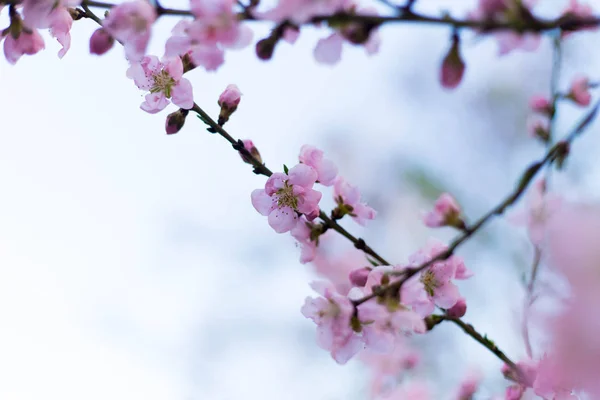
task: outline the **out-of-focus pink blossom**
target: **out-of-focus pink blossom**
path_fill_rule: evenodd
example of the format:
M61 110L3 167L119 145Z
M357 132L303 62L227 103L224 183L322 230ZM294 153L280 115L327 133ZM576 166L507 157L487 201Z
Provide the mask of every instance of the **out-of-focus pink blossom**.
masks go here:
M525 209L512 214L509 218L510 221L518 225L524 225L527 227L529 238L534 245L540 245L544 238L547 221L551 216L561 206L561 199L557 196L545 193L545 180L540 180L533 184L528 195Z
M313 168L303 164L298 164L290 170L288 174L280 173L274 173L267 181L264 189L258 189L253 191L251 196L253 205L257 211L268 218L269 225L278 233L288 232L296 226L298 218L297 213L301 213L311 220L319 214L319 204L322 194L312 189L318 175Z
M316 1L294 0L280 0L274 8L263 13L256 13L262 19L268 19L277 22L281 22L288 20L298 25L302 25L314 16L327 15L334 14L342 10L351 4L351 0L322 0Z
M453 398L457 400L471 400L478 389L480 383L482 379L481 373L477 371L472 370L466 375L464 379L461 383L456 394Z
M147 46L151 35L151 28L157 17L155 9L148 1L142 0L136 0L123 3L113 7L103 24L105 30L124 45L126 56L130 62L137 62L142 60L146 53Z
M334 284L339 293L346 295L354 285L350 281L349 274L355 270L370 265L362 251L356 249L352 249L345 252L340 255L336 254L325 254L317 252L312 264L319 275L327 279ZM331 238L327 238L329 231L319 237L320 242Z
M461 211L460 207L454 198L449 193L443 193L436 201L434 205L434 209L424 216L424 222L426 226L431 227L452 226L461 229L465 227L464 222L461 217Z
M113 37L103 28L99 28L91 35L90 40L89 46L91 54L102 55L104 54L112 48L115 42Z
M308 262L313 261L316 255L317 242L316 240L312 240L311 235L312 231L310 227L311 223L307 221L305 217L301 216L298 220L295 227L291 229L290 234L296 239L301 250L300 262L304 264Z
M36 29L29 33L22 31L16 40L10 33L4 38L4 53L6 58L9 63L14 64L24 55L31 55L35 54L44 48L44 43L43 39Z
M219 97L218 102L219 106L223 107L227 107L227 108L232 110L236 109L240 102L242 94L238 87L234 84L229 84Z
M321 282L312 282L311 287L323 297L316 298L307 297L301 311L304 316L313 320L317 326L317 343L324 349L330 351L334 360L340 364L344 364L348 361L364 347L361 339L352 328L351 324L351 320L354 313L354 307L351 302L347 297L340 294L329 284Z
M376 211L364 203L361 202L361 196L358 188L348 183L340 176L335 180L334 187L334 199L338 205L338 209L344 214L348 214L358 223L364 226L368 220L373 220L376 215Z
M581 106L588 106L591 101L591 94L589 91L589 81L587 77L576 77L572 82L570 91L568 96L577 104Z
M300 162L313 168L317 172L318 178L318 182L325 186L329 186L333 185L338 172L337 166L330 160L325 158L322 151L311 145L303 145L300 151L299 160Z
M193 91L191 83L185 78L183 78L183 65L181 59L177 57L161 61L155 56L145 56L140 63L132 63L130 67L127 71L127 76L132 79L139 88L150 92L145 96L145 100L140 107L150 113L156 113L164 109L169 103L169 99L176 105L183 109L190 110L193 106Z
M461 318L466 314L467 308L466 300L464 298L460 298L454 305L446 311L446 313L449 317L454 318Z
M461 56L458 36L456 34L452 41L452 46L443 60L440 72L440 81L443 87L449 89L455 89L460 83L462 81L466 66Z
M552 104L550 99L545 96L541 95L535 95L530 98L529 107L535 112L547 115L552 115Z
M533 387L535 393L539 396L546 400L575 400L579 398L571 394L572 390L563 385L563 378L560 374L561 369L552 358L546 355L542 359L539 363L537 374Z

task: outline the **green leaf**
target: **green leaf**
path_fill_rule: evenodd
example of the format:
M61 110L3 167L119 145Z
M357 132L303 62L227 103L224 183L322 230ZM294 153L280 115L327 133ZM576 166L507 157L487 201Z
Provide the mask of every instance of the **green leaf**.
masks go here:
M284 173L287 175L289 171L288 167L284 164L283 167Z

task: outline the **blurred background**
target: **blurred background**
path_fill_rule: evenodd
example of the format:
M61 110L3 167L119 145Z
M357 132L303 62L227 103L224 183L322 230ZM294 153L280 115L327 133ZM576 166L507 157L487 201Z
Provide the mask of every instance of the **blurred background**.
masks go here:
M250 204L250 192L264 184L221 137L207 133L202 123L191 116L182 131L169 137L164 132L165 112L152 116L138 109L144 95L125 75L127 64L119 47L102 57L88 56L88 37L97 28L90 19L74 22L72 48L62 61L55 57L60 45L46 36L46 51L20 60L15 67L0 59L0 113L3 123L0 147L0 399L226 400L233 399L367 399L369 371L356 359L341 367L316 345L314 324L299 313L305 297L313 294L307 284L316 277L313 266L298 263L299 252L290 236L276 234ZM403 262L432 236L450 241L453 231L425 229L419 218L441 191L453 192L470 220L475 220L512 189L522 170L545 149L527 135L528 99L532 94L548 94L552 43L545 37L536 53L515 52L498 59L495 39L464 35L462 53L467 65L465 79L457 91L443 91L438 81L440 63L451 42L449 28L400 24L381 27L381 52L369 58L362 49L345 44L342 63L332 68L314 63L311 50L327 30L305 29L294 46L280 42L271 61L259 62L252 48L226 54L226 63L216 74L197 69L190 73L196 102L212 115L218 115L217 97L229 83L237 83L243 94L241 105L226 127L235 138L253 139L267 165L275 170L295 163L302 143L317 145L339 166L340 173L363 190L363 198L380 213L365 230L349 219L342 224L393 262ZM524 231L499 218L458 251L476 276L459 284L470 305L465 319L492 338L514 361L526 355L519 329L523 295L522 278L531 264L532 252ZM435 392L432 398L444 399L472 367L487 377L476 399L489 399L504 388L500 361L452 325L442 325L413 344L423 352L423 360L410 379L425 380ZM566 172L553 175L552 189L570 198L595 198L600 195L597 122L574 144ZM600 60L595 50L599 33L585 33L565 39L560 85L566 91L574 75L585 74L598 81ZM463 17L477 2L420 0L417 9L434 13L446 10ZM565 135L583 111L566 103L560 107L557 135ZM152 53L162 55L163 41L176 20L163 18L155 26ZM552 17L565 7L566 1L541 0L536 12ZM348 242L331 238L340 257L353 249ZM255 40L268 35L269 24L255 24ZM164 6L185 7L187 2L162 0ZM325 206L333 204L326 188Z

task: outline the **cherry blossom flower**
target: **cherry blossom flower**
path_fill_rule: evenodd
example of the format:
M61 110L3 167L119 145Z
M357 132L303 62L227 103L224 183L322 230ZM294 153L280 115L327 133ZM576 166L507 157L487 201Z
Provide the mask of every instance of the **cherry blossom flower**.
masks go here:
M149 113L156 113L164 109L169 103L169 99L176 105L181 108L189 110L193 107L193 91L191 83L185 78L183 78L183 65L180 58L165 59L161 62L156 56L145 56L140 63L133 63L127 71L127 76L132 79L139 88L151 92L145 96L145 100L140 107Z
M218 99L218 103L221 108L218 121L219 125L222 125L226 123L231 115L235 112L240 102L242 94L236 84L230 84L221 94Z
M24 0L23 5L22 13L24 19L23 21L26 26L33 29L45 29L49 28L52 36L56 38L63 47L58 54L61 59L69 49L71 41L70 31L73 21L67 7L77 7L81 2L81 0Z
M376 215L376 211L362 202L360 192L358 188L346 182L343 177L339 177L335 180L334 187L334 199L338 205L337 210L342 216L346 214L350 215L357 223L364 226L368 220L373 220Z
M424 216L424 221L425 225L432 228L436 227L449 226L460 228L464 228L465 226L464 222L461 217L461 212L460 207L454 198L449 193L443 193L436 201L434 205L434 209Z
M303 164L298 164L290 170L288 174L280 173L274 173L267 181L264 189L258 189L253 191L251 196L253 205L257 211L268 218L269 225L278 233L288 232L296 226L298 218L297 213L305 214L309 220L315 219L319 212L318 204L323 194L312 189L318 174L310 167Z
M529 104L530 108L535 112L550 116L552 113L552 103L550 99L545 96L541 95L535 95L531 97Z
M317 326L317 343L324 349L330 351L334 360L340 364L344 364L348 361L364 347L361 339L352 328L351 322L354 312L354 306L348 297L339 294L332 285L322 282L312 282L311 287L323 297L316 298L307 297L301 311L304 316L313 320Z
M152 26L156 19L156 12L154 7L148 2L144 0L137 0L122 3L112 8L109 14L104 21L103 25L104 29L116 39L124 45L126 56L130 62L137 62L142 60L146 53L147 46L150 38Z
M584 77L576 77L572 82L570 91L568 97L572 100L577 104L581 106L588 106L591 101L591 95L589 91L589 82L588 78Z
M311 222L307 221L305 216L301 216L297 221L296 226L290 230L290 234L296 239L301 251L300 261L303 265L308 262L313 261L316 255L317 243L317 239L313 240L312 235Z
M167 41L165 51L165 56L182 56L187 53L195 65L202 66L208 71L216 70L224 61L224 48L242 48L250 44L252 37L252 31L245 25L241 24L233 8L235 1L231 0L220 0L209 2L197 0L191 2L193 12L195 17L193 21L182 20L173 28L172 35Z
M560 374L561 369L551 357L546 355L539 361L536 378L533 384L534 393L546 400L575 400L579 398L571 394L572 390L565 387Z
M313 168L317 173L318 179L317 177L318 182L325 186L329 186L333 185L338 172L336 165L330 160L324 158L322 151L311 145L303 145L300 151L299 160L300 162Z
M370 265L362 251L356 249L352 249L340 254L325 254L318 251L312 263L317 273L321 276L328 279L331 283L335 285L337 291L342 294L347 295L353 286L349 276L353 270ZM320 243L324 240L333 240L333 238L327 235L332 231L328 231L319 237Z

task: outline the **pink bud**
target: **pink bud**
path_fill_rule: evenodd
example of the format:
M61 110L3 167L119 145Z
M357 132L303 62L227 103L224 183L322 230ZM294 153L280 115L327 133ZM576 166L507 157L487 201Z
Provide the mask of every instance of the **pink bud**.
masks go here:
M466 300L463 298L461 298L455 303L456 304L446 311L446 313L449 317L454 318L459 318L463 317L466 313L467 309Z
M531 97L529 104L531 109L536 112L548 115L552 115L552 105L549 99L544 96L539 95L535 95Z
M452 226L461 229L465 229L465 224L461 217L461 211L459 206L455 199L449 193L443 193L436 201L434 205L434 209L424 216L424 221L425 225L432 228L446 226Z
M243 140L244 148L256 159L261 163L262 163L262 159L260 153L251 140ZM252 164L251 160L246 155L241 152L239 152L240 156L242 157L243 161L247 163Z
M528 125L527 129L530 136L534 138L537 138L541 140L546 143L550 140L549 133L549 124L547 120L542 120L537 118L535 119L531 119L528 121Z
M588 106L591 101L591 95L588 89L589 87L589 80L585 77L578 77L573 80L570 92L568 96L571 99L577 104L583 106Z
M452 41L452 45L442 63L441 69L440 80L443 87L449 89L453 89L457 87L462 80L466 67L460 55L459 42L459 37L454 34Z
M371 268L367 267L361 267L363 268L356 269L350 272L349 277L350 282L355 286L360 287L364 287L366 284L368 276L371 271Z
M184 124L189 111L184 109L181 109L177 111L168 115L166 119L165 128L167 134L174 134L180 131Z
M505 400L521 400L522 397L524 393L524 387L520 385L512 385L507 388L505 394Z
M103 28L99 28L94 32L90 38L90 42L89 46L91 54L102 55L112 48L114 44L114 38L107 32Z
M242 94L239 89L235 84L230 84L220 96L218 100L218 103L221 108L221 110L218 121L219 125L223 125L236 110L240 102Z

